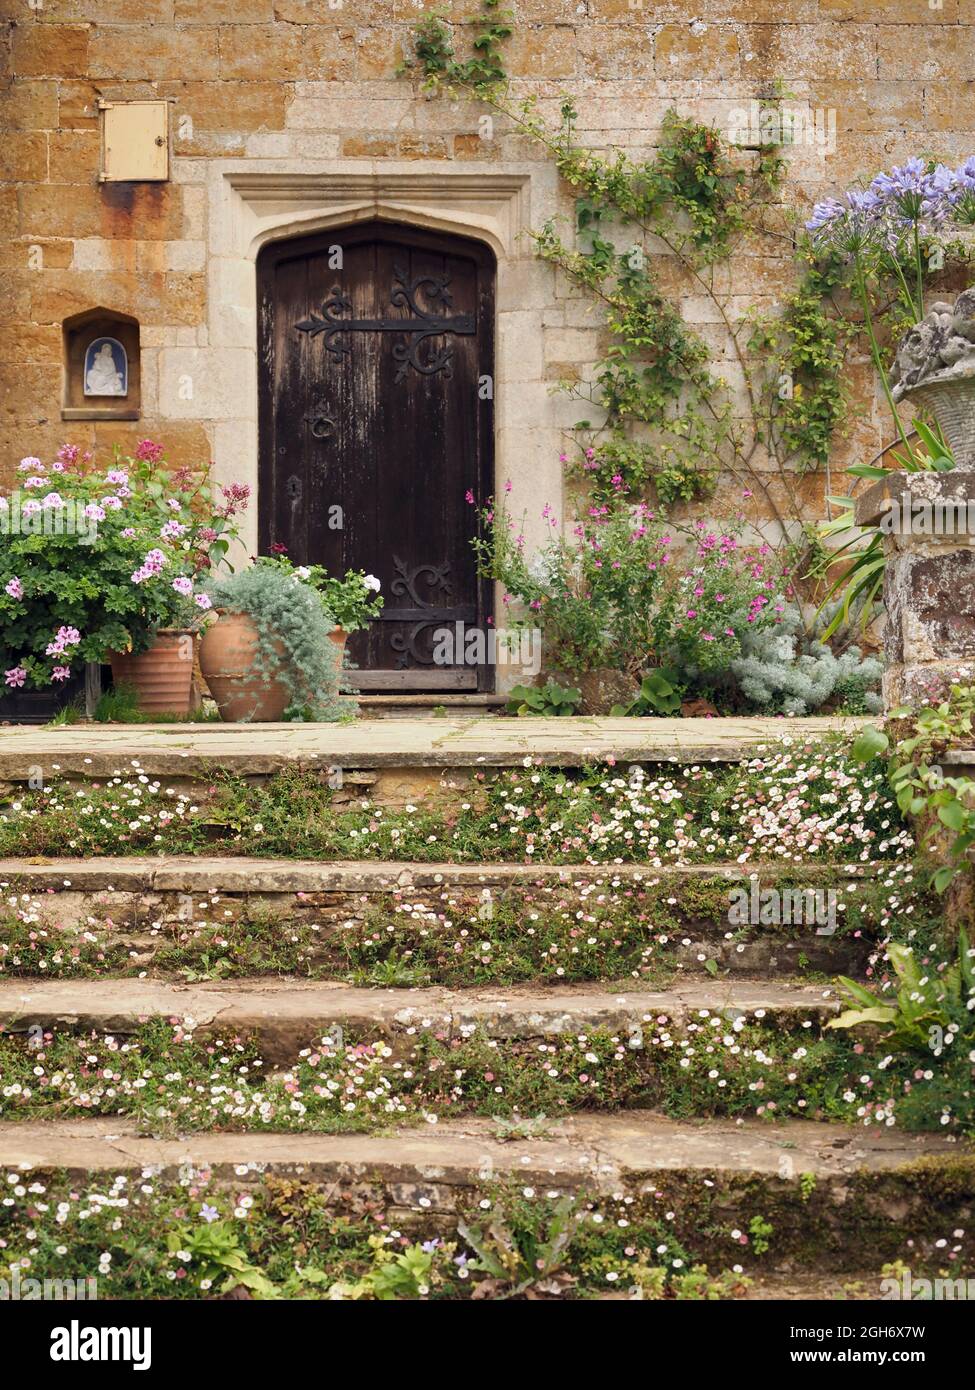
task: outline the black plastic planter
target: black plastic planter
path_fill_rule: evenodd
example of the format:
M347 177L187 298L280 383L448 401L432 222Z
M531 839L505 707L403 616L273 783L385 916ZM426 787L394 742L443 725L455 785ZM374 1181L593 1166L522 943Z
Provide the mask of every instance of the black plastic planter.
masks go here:
M76 703L83 705L85 693L85 671L83 666L62 684L41 689L5 689L0 698L0 722L24 724L45 724L68 705Z

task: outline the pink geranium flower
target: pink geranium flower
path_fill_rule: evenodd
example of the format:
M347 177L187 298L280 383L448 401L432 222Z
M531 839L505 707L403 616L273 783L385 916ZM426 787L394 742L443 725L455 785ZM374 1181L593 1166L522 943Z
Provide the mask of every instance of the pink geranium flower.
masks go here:
M80 631L76 628L69 626L60 626L54 640L46 647L46 654L50 656L59 656L64 654L67 647L78 645L81 639Z

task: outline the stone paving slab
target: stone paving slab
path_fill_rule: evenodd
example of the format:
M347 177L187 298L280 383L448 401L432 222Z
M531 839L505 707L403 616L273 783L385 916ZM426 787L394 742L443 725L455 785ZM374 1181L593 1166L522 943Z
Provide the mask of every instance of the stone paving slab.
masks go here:
M100 778L131 770L133 760L150 776L198 777L217 767L263 776L287 768L464 768L513 766L530 757L550 765L575 766L613 756L621 762L676 761L738 761L783 739L804 740L836 732L853 735L869 720L844 717L709 719L566 718L404 719L333 724L78 725L47 729L28 726L0 726L0 780L26 781L38 766L46 778L59 774Z
M784 863L714 863L651 869L646 864L554 865L515 863L463 864L436 863L416 864L406 861L326 861L223 856L160 856L0 859L0 886L15 883L21 891L132 892L220 893L229 895L340 892L380 893L408 889L515 887L520 885L609 883L632 884L712 880L740 882L757 873L762 879L796 873ZM862 878L874 873L870 866L859 863L844 865L831 863L803 865L803 880L811 885L819 877Z
M436 1187L483 1184L486 1175L568 1186L595 1181L607 1191L629 1176L651 1183L655 1174L754 1176L772 1179L780 1193L782 1157L788 1153L794 1172L813 1173L821 1183L837 1181L842 1202L842 1181L856 1171L888 1172L924 1157L960 1157L970 1151L940 1134L914 1135L884 1128L869 1129L810 1121L777 1122L710 1120L688 1126L647 1111L634 1110L616 1113L577 1114L552 1123L541 1139L498 1141L490 1119L447 1120L418 1130L399 1130L389 1136L241 1133L206 1133L173 1139L142 1138L131 1121L113 1118L0 1124L0 1167L63 1168L78 1176L113 1171L139 1171L146 1166L174 1171L185 1163L212 1168L217 1177L233 1177L235 1182L255 1181L263 1169L321 1180L368 1179L392 1186L434 1184L426 1206L440 1207ZM420 1192L399 1192L399 1199L414 1203Z
M151 1017L178 1019L207 1034L256 1036L266 1061L283 1065L293 1061L298 1051L337 1026L350 1033L395 1035L412 1028L430 1027L449 1035L475 1026L495 1038L530 1038L605 1029L628 1034L660 1016L679 1019L704 1010L730 1017L761 1011L766 1018L822 1018L839 1012L839 1001L829 987L763 980L685 981L670 989L650 991L589 985L487 987L471 990L362 988L339 983L260 977L231 984L216 982L188 984L146 979L0 980L0 1029L24 1033L33 1025L125 1034L137 1031L141 1021Z

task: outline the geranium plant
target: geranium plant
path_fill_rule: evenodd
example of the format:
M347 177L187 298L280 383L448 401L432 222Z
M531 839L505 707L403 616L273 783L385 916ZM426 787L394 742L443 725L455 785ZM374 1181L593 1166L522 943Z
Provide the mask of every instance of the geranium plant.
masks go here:
M350 634L363 628L378 615L384 604L379 579L362 571L348 570L343 578L329 575L327 568L320 565L294 565L288 557L284 546L274 545L270 556L258 557L257 563L292 574L319 594L324 608L337 627Z
M42 687L67 680L79 662L105 662L113 652L146 650L160 629L193 627L211 605L199 581L226 556L235 531L234 518L246 503L249 489L239 483L216 491L207 470L168 469L162 445L144 439L130 458L117 452L108 468L74 446L65 444L49 466L33 455L20 461L15 489L0 498L0 530L5 538L0 554L0 668L7 688Z

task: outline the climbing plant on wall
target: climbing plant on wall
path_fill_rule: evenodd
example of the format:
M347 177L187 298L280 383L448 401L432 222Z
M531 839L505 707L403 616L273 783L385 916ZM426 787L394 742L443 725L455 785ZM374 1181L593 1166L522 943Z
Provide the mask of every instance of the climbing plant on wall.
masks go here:
M562 101L558 125L546 123L532 98L517 98L504 71L502 46L511 33L511 15L496 0L483 0L481 14L468 22L471 57L456 56L452 28L438 13L424 15L414 33L414 54L407 66L420 73L427 92L462 91L508 118L519 132L548 148L561 175L577 195L571 245L553 220L533 232L537 253L602 302L607 348L584 379L564 380L561 387L599 418L580 418L565 463L600 502L620 493L643 495L650 484L664 505L708 496L721 470L738 477L743 487L764 493L771 514L784 524L790 519L760 462L765 451L781 460L787 495L794 472L818 466L843 409L839 377L841 335L817 302L814 284L804 284L780 321L734 321L716 285L716 270L750 234L790 239L774 201L785 168L779 148L768 144L738 160L716 130L669 111L652 158L638 162L621 150L608 155L582 146L577 137L578 114L571 100ZM705 295L714 307L713 317L726 332L733 365L746 393L749 418L743 418L727 382L713 363L713 347L685 321L660 284L663 261L679 264L690 293ZM763 371L755 368L760 346Z
M596 500L643 493L652 485L664 505L706 497L722 471L765 500L765 510L790 534L816 546L798 487L801 474L828 467L830 446L845 417L844 366L851 346L859 348L864 321L850 299L848 268L797 233L778 199L785 167L782 148L767 142L747 151L732 146L713 128L668 112L652 157L642 161L586 148L577 139L578 114L571 100L563 100L557 124L542 117L533 98L518 98L504 68L503 48L512 31L512 15L499 0L482 0L480 13L456 26L434 11L419 19L406 69L419 75L428 94L462 92L508 119L515 130L545 147L576 196L575 222L569 241L553 221L533 232L537 253L602 303L607 347L589 374L560 383L585 409L565 458L570 475L583 479ZM751 240L760 254L795 266L796 283L769 312L738 313L722 266ZM682 278L680 293L705 297L711 319L724 336L724 358L716 360L715 345L683 320L673 288L675 263ZM878 280L873 291L873 328L889 344L904 325L900 297ZM951 257L922 262L925 279L950 277ZM788 94L775 83L759 99L771 113ZM457 33L468 39L469 57L459 57L454 47ZM765 131L785 128L774 120L762 123Z

